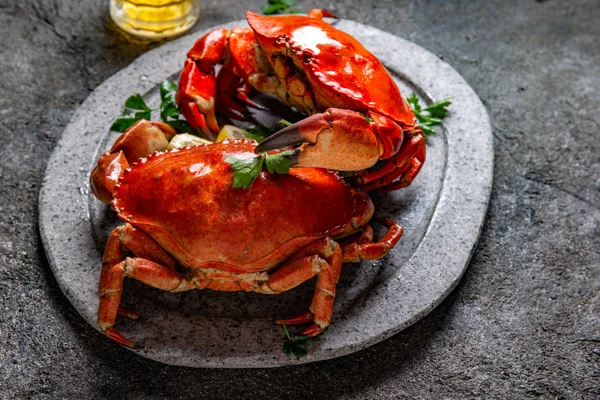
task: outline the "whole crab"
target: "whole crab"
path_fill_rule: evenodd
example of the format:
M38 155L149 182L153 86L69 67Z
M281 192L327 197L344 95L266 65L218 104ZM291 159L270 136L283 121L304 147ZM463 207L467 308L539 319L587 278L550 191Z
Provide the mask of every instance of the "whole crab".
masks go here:
M330 324L337 284L343 263L382 258L402 237L403 229L399 224L387 219L378 220L389 229L380 241L373 243L373 231L369 225L374 209L372 201L364 191L350 186L335 172L313 168L291 169L289 174L275 175L263 171L248 190L232 188L232 166L225 161L225 157L254 158L255 141L237 140L167 151L168 142L176 134L168 125L156 122L140 121L127 130L100 159L91 176L91 188L98 199L111 204L124 224L111 231L103 257L99 288L98 324L105 334L122 345L135 346L114 328L117 315L136 317L119 306L125 276L137 279L153 287L173 292L201 289L228 291L250 291L267 294L277 294L291 289L317 275L316 290L308 312L277 322L287 324L312 323L301 333L310 336L318 335Z
M229 30L221 28L211 31L198 40L189 51L180 79L176 100L182 113L190 124L200 135L213 140L219 129L214 110L234 119L244 119L245 105L260 107L247 97L252 89L277 96L283 102L310 116L276 133L261 143L255 151L262 152L300 144L293 161L297 167L317 167L345 171L358 171L354 180L366 190L395 190L409 185L418 173L425 159L425 140L411 109L383 64L354 38L322 20L323 16L333 16L324 10L313 10L306 16L261 16L247 11L246 16L250 28ZM222 67L215 77L215 67L219 63ZM367 169L374 166L379 160L378 168Z

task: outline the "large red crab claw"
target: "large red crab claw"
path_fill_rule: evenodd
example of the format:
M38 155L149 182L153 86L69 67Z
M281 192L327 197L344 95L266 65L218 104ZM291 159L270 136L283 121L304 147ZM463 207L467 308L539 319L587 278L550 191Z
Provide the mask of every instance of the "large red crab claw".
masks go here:
M380 190L389 191L408 186L417 175L425 159L425 143L422 131L417 127L404 129L390 119L374 112L361 113L349 110L331 108L322 113L313 115L279 131L265 140L256 148L256 152L264 152L290 146L301 145L296 149L291 165L298 167L314 167L332 169L342 171L358 171L355 178L360 186L365 190ZM384 162L376 169L370 169L380 160Z
M265 140L256 148L256 152L263 152L298 145L292 164L297 167L317 167L345 171L361 171L358 175L359 183L364 185L374 182L367 190L383 188L400 176L400 180L413 179L425 158L425 145L422 133L419 129L403 129L387 117L371 112L364 114L355 111L332 108L323 113L313 115L279 131ZM376 171L362 171L371 167L380 159L385 160L381 168Z
M256 148L256 152L263 152L289 146L303 144L298 149L294 158L294 164L298 167L317 167L343 171L359 171L370 167L376 163L383 151L378 141L376 130L372 123L372 119L355 111L339 109L329 109L325 112L313 115L283 129L266 139Z
M247 117L246 106L261 109L265 108L250 99L249 94L253 87L247 82L249 74L260 72L260 67L255 60L256 56L244 53L249 49L254 48L255 40L254 35L250 29L238 29L228 30L220 28L210 32L199 39L189 51L182 71L176 96L176 101L180 110L192 128L201 136L214 141L219 131L215 111L232 119L243 120ZM214 66L221 64L221 68L216 75ZM238 54L245 54L241 58Z

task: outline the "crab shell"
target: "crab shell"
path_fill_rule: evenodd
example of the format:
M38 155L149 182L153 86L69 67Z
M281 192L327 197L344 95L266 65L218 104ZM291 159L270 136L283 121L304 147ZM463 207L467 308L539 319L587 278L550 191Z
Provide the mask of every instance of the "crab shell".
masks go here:
M262 50L268 56L279 53L284 54L292 59L297 69L304 72L310 87L314 94L318 110L323 111L328 108L340 108L364 112L372 111L390 118L403 126L415 126L415 117L409 105L401 95L399 90L385 66L354 37L336 28L322 19L291 15L280 17L266 17L247 11L246 17Z
M345 184L338 174L320 169L291 169L287 175L271 174L263 171L247 190L232 188L233 176L230 163L225 162L226 157L245 158L254 157L255 142L238 140L156 153L139 161L126 171L115 188L113 206L120 218L146 233L184 267L195 268L216 268L233 272L247 272L266 271L276 266L313 241L328 236L335 239L355 232L370 220L374 207L368 195Z

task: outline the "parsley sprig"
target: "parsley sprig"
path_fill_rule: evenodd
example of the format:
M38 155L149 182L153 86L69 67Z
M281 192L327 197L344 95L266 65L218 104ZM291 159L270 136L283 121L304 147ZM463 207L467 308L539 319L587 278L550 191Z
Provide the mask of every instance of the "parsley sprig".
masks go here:
M445 99L441 101L437 101L426 107L422 108L415 93L411 93L411 95L407 97L407 101L410 105L417 118L418 125L426 136L435 134L435 126L439 125L448 112L448 107L451 103L450 99Z
M234 178L232 188L238 188L247 189L260 174L264 164L270 174L288 174L293 151L289 150L273 154L263 153L255 157L247 159L239 159L231 157L225 158L225 162L230 163L234 171L233 176Z
M117 118L109 129L120 132L123 132L140 119L150 119L152 110L147 106L141 95L138 93L131 96L126 100L125 105L126 109L122 111L121 116Z
M178 131L193 134L194 132L187 122L183 119L175 100L175 95L177 88L177 84L168 80L164 80L160 86L160 96L161 100L160 109L160 116L161 120L171 126Z
M160 86L160 94L161 102L158 109L153 109L148 106L142 96L138 93L131 96L125 101L125 108L117 119L111 125L110 129L119 132L123 132L132 125L139 120L144 119L150 120L153 111L160 110L160 116L161 120L180 132L193 133L192 129L182 117L175 101L175 93L178 85L165 79Z
M263 164L266 166L268 172L272 174L288 174L289 172L291 157L294 152L290 150L272 154L263 153L255 157L247 159L240 159L232 157L228 157L224 160L231 165L234 171L234 175L233 188L238 188L247 189L261 173ZM248 129L247 138L255 140L260 143L275 132L261 125L257 125ZM282 118L279 122L285 126L290 126L292 123Z
M283 346L283 350L285 354L289 355L293 354L298 359L308 354L307 344L315 339L324 333L324 331L319 334L319 335L312 337L305 335L290 335L290 334L285 324L283 326L284 334L285 334Z
M264 4L261 8L262 13L266 15L280 14L293 13L291 14L298 13L302 13L302 10L290 8L296 4L296 0L268 0L266 4Z

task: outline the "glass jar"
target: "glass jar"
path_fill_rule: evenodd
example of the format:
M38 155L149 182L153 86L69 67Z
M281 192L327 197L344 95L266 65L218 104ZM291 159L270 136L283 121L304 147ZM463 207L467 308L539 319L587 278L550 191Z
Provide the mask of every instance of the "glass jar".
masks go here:
M188 30L197 22L200 13L199 0L110 0L110 15L113 21L122 29L128 33L138 38L155 40L179 35Z

